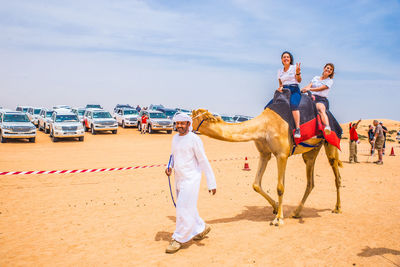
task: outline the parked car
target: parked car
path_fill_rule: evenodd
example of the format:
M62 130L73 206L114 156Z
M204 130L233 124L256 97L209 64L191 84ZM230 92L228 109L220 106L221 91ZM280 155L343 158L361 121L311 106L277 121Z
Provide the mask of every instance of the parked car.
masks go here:
M94 109L90 108L85 111L84 118L83 126L85 131L89 131L90 130L92 134L96 134L99 131L112 131L113 134L117 134L118 125L117 121L113 118L109 112L102 109Z
M164 106L160 104L158 105L151 104L149 107L149 110L156 110L160 108L164 108Z
M50 136L53 142L57 142L61 138L77 138L81 141L84 141L84 130L82 125L77 115L70 110L64 109L59 109L54 111L52 115L52 120L50 124Z
M44 131L47 135L50 131L50 124L52 121L52 114L55 112L52 110L50 110L46 108L42 108L39 114L38 121L38 127L39 131Z
M400 142L400 129L397 134L396 139L398 142L399 144Z
M72 108L68 105L55 105L57 106L53 106L53 110L60 109L70 109Z
M127 108L136 109L128 104L117 104L114 108L113 112L114 111L115 114L117 111L117 109L123 108Z
M88 109L89 108L91 108L104 109L100 106L102 105L96 104L87 104L85 108Z
M86 109L84 108L72 108L72 112L77 115L81 123L83 123L83 117Z
M31 122L36 126L38 126L38 120L39 114L41 110L41 108L38 108L30 107L27 112L27 115Z
M27 139L31 142L34 143L36 139L36 128L31 122L25 112L2 110L0 113L0 139L1 143L5 143L9 139Z
M137 127L138 125L138 120L139 114L136 109L130 108L118 108L115 113L114 116L114 117L117 121L118 125L120 125L124 128L129 127L133 127L133 126Z
M156 131L164 131L164 130L169 134L171 134L173 129L173 124L171 119L168 119L164 113L159 111L151 110L141 110L140 115L140 119L144 113L146 115L148 116L148 125L147 129L150 134ZM139 120L138 129L140 132L141 128L141 120Z
M173 117L177 112L177 110L176 109L164 108L157 108L159 109L155 109L162 112L166 115L168 119L172 119Z
M228 123L235 123L235 121L232 116L224 115L222 115L220 116L222 120Z
M18 111L26 113L30 107L31 106L17 106L16 111Z

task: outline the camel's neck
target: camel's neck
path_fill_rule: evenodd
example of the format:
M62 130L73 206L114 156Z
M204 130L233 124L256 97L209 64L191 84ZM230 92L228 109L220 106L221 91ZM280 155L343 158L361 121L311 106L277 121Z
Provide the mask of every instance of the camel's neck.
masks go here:
M254 140L265 137L266 133L266 129L265 125L269 123L269 118L264 111L262 114L255 118L251 120L240 123L213 122L204 121L200 127L199 132L212 138L221 140L225 141L236 142L244 142Z

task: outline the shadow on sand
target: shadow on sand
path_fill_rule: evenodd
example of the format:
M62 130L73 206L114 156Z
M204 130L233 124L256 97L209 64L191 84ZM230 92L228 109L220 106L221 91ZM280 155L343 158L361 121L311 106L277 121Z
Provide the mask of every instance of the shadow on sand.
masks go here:
M357 256L364 257L380 256L396 266L400 266L400 262L396 263L389 259L384 256L384 254L390 254L398 256L400 256L400 251L398 250L391 249L382 247L373 248L366 246L363 250L362 248L362 252L358 253Z
M233 217L223 218L211 220L207 220L206 223L210 224L227 223L245 220L257 222L264 222L272 221L275 217L272 207L258 206L245 206L245 210L238 214ZM308 208L304 207L301 213L301 217L295 220L299 220L299 223L305 223L304 218L312 218L321 217L320 212L330 211L330 209L322 209ZM291 214L297 206L284 205L284 218L290 218ZM171 221L176 222L176 216L167 216Z

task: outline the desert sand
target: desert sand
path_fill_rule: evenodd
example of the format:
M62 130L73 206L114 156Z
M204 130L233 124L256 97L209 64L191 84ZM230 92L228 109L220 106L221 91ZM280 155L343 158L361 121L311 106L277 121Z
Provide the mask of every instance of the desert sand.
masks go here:
M266 200L252 190L256 170L258 153L253 143L232 143L215 140L201 136L209 159L216 176L218 188L216 196L209 196L204 178L201 185L198 207L200 215L213 228L207 238L198 242L190 241L177 254L169 255L164 253L175 227L175 209L171 201L167 178L164 173L164 167L157 167L123 171L71 174L29 175L0 176L0 266L214 266L400 266L400 146L393 142L388 143L383 166L365 162L377 159L368 158L369 145L363 140L359 146L359 164L348 164L348 140L343 140L340 157L344 166L340 169L342 180L341 196L343 213L337 214L331 213L336 201L334 176L322 149L316 163L315 176L315 187L308 199L300 219L294 219L289 216L300 201L306 186L305 168L301 156L297 155L289 159L286 175L286 186L284 195L285 225L278 227L268 225L274 216ZM138 166L168 163L172 134L140 135L136 129L120 129L118 134L86 134L84 143L71 140L53 143L47 135L40 132L34 144L19 140L0 145L0 171L60 170ZM269 164L263 180L263 187L276 198L277 170L274 157ZM249 156L250 172L242 171L244 160L228 160L224 159ZM387 121L389 129L399 130L399 122ZM393 146L396 156L388 156ZM360 126L361 134L366 135L366 130ZM362 126L367 125L373 121L363 121Z

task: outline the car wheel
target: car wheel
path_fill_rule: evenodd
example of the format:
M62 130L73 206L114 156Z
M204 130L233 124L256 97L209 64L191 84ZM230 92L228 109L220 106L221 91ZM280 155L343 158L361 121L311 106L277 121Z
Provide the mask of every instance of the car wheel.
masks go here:
M148 125L148 133L150 134L154 133L153 132L151 125Z
M122 128L126 128L125 122L123 120L122 123Z
M84 136L80 136L82 137L79 137L79 141L84 141Z
M91 132L93 136L94 134L95 136L96 132L94 128L92 124L91 126Z
M58 138L54 136L54 134L52 130L50 135L51 137L53 142L57 142L58 140Z
M117 130L112 130L113 135L114 134L117 134Z
M172 130L167 130L167 134L171 134L172 132Z
M2 134L1 137L1 143L6 143L7 141L5 137L4 138Z
M29 142L31 143L35 143L35 139L37 138L33 137L31 138L29 138Z

